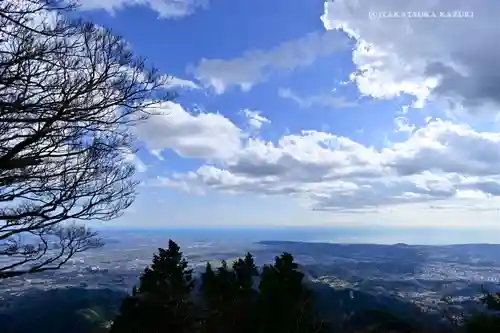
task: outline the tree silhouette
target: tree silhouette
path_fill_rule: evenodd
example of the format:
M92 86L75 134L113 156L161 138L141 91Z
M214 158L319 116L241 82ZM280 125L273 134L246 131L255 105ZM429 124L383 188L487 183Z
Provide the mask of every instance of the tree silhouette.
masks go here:
M236 259L230 268L226 261L222 261L220 267L213 269L211 264L207 263L204 272L200 275L201 282L199 293L192 293L194 284L191 270L187 269L188 265L179 248L174 242L170 240L168 250L159 249L159 255L155 254L151 268L146 268L140 279L140 287L132 289L132 294L123 301L121 309L112 326L110 333L143 333L164 332L175 333L179 332L218 333L313 333L326 332L327 328L319 318L312 297L312 293L303 283L304 274L299 272L292 256L286 253L276 258L274 265L266 265L261 274L258 289L255 285L255 278L260 276L251 253L247 253L245 257Z
M258 292L254 287L254 278L259 275L257 268L255 264L253 255L251 253L247 253L243 260L240 258L233 262L233 269L236 279L236 289L234 292L235 305L233 309L233 317L238 324L238 332L246 333L245 332L251 333L255 332L258 327L257 323L258 317L257 301L258 299Z
M238 292L238 281L235 272L228 267L227 262L223 260L220 267L213 271L210 264L207 264L205 272L202 275L201 295L203 300L204 312L204 316L202 328L202 332L208 333L215 332L219 333L232 332L239 326L239 321L237 316Z
M201 274L200 299L202 309L201 313L203 325L202 323L201 333L217 332L217 330L221 330L220 325L222 322L222 302L223 296L221 292L220 280L217 276L210 263L206 263L205 271Z
M168 250L160 249L154 256L152 266L146 268L140 278L139 288L134 288L131 296L124 300L118 316L112 325L111 332L149 333L158 332L180 333L185 332L191 332L196 323L194 306L191 297L191 293L194 285L192 275L192 270L188 268L188 263L183 257L179 247L174 241L170 240Z
M266 265L263 269L259 286L260 293L259 298L260 328L259 332L288 333L297 333L302 332L306 333L319 332L324 332L327 328L317 315L311 292L303 283L304 274L299 271L292 255L288 253L285 253L275 259L274 265Z
M147 69L142 59L133 56L125 42L110 31L82 21L70 21L63 15L74 6L60 0L0 1L0 259L7 259L8 264L0 268L0 278L4 278L58 268L76 253L102 245L95 232L73 223L91 220L109 220L118 217L133 202L137 182L133 180L134 167L126 156L134 152L131 126L153 114L151 107L161 100L171 99L171 95L164 90L166 77L160 76L155 69Z

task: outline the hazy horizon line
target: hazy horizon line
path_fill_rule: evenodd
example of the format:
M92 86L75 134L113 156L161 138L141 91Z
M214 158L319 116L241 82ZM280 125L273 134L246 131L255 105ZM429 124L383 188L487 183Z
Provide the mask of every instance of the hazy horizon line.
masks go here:
M376 225L362 226L330 226L308 225L303 225L291 226L285 225L281 226L277 225L267 226L252 226L248 225L232 226L217 225L213 226L206 225L176 226L122 226L112 225L104 226L91 226L92 229L108 230L112 229L119 230L202 230L206 229L217 230L265 230L298 229L321 230L388 230L444 230L453 232L462 230L482 232L491 231L500 231L500 226L498 227L479 228L470 226L461 226L457 227L441 226L387 226Z

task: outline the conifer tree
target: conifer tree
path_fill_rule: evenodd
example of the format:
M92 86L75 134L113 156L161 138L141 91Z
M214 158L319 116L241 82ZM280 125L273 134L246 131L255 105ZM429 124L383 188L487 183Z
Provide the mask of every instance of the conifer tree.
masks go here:
M258 275L258 271L255 263L253 255L251 253L247 252L244 259L239 258L233 262L233 270L236 276L237 282L241 290L248 292L252 290L253 284L253 278Z
M300 333L325 332L326 327L319 319L314 305L311 291L303 284L304 274L299 271L292 255L288 253L285 253L275 259L274 265L266 265L263 269L259 286L259 305L258 303L260 325L259 332L266 333Z
M111 329L111 333L151 333L162 332L177 333L192 332L193 327L196 322L194 314L194 306L191 299L191 292L193 288L192 270L188 268L188 262L184 259L179 247L174 241L169 240L169 245L167 250L160 248L154 256L152 266L146 268L140 278L139 288L134 288L131 296L124 299L120 312Z
M232 314L238 332L244 333L246 332L251 333L256 332L257 326L257 307L258 291L253 288L254 281L254 277L259 276L258 271L254 261L254 257L251 253L247 253L244 259L239 259L234 262L232 267L236 278L236 288L234 291L234 301L232 310Z
M236 321L233 313L233 309L235 304L235 293L237 282L235 273L230 269L225 260L223 260L220 267L217 268L215 272L211 269L211 265L207 264L206 270L202 277L202 285L201 287L203 302L205 310L205 317L203 321L202 333L232 333L236 325Z
M219 328L221 321L221 312L220 308L221 298L220 289L216 273L212 268L212 264L207 263L204 271L201 275L201 284L200 288L202 308L202 324L201 331L205 333L216 332Z
M244 259L238 259L233 262L232 269L228 266L226 261L222 261L221 266L214 272L210 264L207 264L205 271L202 275L202 283L201 290L206 317L204 321L203 332L215 332L220 333L225 332L229 333L236 332L255 332L255 323L256 311L255 307L257 296L257 291L253 289L253 279L258 273L253 257L249 252Z
M205 267L205 271L201 274L201 285L200 289L202 296L202 297L206 299L206 301L212 301L212 299L216 297L216 285L215 287L216 280L216 276L211 264L207 263Z

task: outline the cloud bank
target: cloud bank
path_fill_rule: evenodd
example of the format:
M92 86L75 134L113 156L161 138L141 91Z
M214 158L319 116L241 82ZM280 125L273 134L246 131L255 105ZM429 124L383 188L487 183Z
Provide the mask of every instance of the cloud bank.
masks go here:
M166 175L159 180L166 186L173 186L197 193L215 190L233 194L240 193L252 193L262 195L283 195L295 197L313 210L344 211L361 211L387 206L414 203L428 203L438 207L447 200L478 199L486 200L500 197L500 133L477 131L465 124L458 124L439 119L428 122L425 126L408 132L408 138L379 149L361 144L346 137L320 131L304 131L300 133L284 135L275 143L246 135L243 130L221 114L188 112L179 104L168 102L159 106L165 114L154 117L139 127L138 135L153 150L171 149L181 156L200 159L206 163L193 171Z
M352 54L352 59L358 70L350 76L362 93L378 98L392 98L403 93L415 96L421 106L425 100L436 100L443 101L453 108L463 108L472 113L498 111L500 99L497 89L500 83L500 48L494 44L500 37L500 27L497 23L500 2L489 2L487 7L482 3L463 0L411 0L407 1L389 0L372 1L368 0L350 1L344 0L326 1L322 20L326 29L330 31L341 30L357 40L357 45ZM430 18L414 18L404 19L383 17L403 13L429 13L437 16ZM462 13L462 17L453 17L453 12Z

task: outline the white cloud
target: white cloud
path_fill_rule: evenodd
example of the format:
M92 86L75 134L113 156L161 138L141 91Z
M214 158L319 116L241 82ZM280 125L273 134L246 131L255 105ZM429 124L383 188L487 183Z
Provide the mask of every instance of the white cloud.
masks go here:
M270 120L263 116L262 116L260 111L258 111L247 109L243 109L242 112L248 120L248 124L252 129L259 130L265 123L270 124L271 122Z
M349 1L345 0L325 1L325 11L322 17L325 27L329 30L342 30L358 40L357 48L353 52L353 61L359 70L351 76L362 93L381 98L391 98L401 93L414 94L420 101L421 106L426 99L445 101L476 111L490 106L497 112L500 98L496 90L500 82L500 48L494 46L495 41L500 40L500 27L497 22L500 11L500 3L491 2L487 7L480 3L463 0L411 0L407 1L391 0L372 1L368 0ZM399 13L412 12L433 12L439 17L426 19L411 18L407 19L374 19L374 14L379 16L384 12ZM465 11L474 13L472 18L440 18L440 12Z
M137 156L135 153L126 153L124 158L125 162L132 164L134 164L137 171L137 172L142 173L146 172L148 168L147 167Z
M302 108L309 108L316 105L328 107L336 109L341 108L350 108L354 107L359 106L358 102L354 101L348 101L343 97L332 94L324 94L305 97L301 97L296 94L291 90L287 88L282 88L278 90L278 95L283 98L291 100L298 104Z
M407 141L394 144L392 148L387 148L382 151L389 165L403 175L417 174L427 170L435 169L450 173L455 173L473 176L482 176L500 174L500 133L488 132L477 132L468 126L438 120L429 122L426 126L414 132Z
M156 152L166 149L171 149L181 156L185 157L205 159L209 160L213 158L223 159L229 158L237 152L240 148L240 138L242 134L241 130L229 120L220 114L204 113L203 112L195 114L187 112L180 104L169 102L163 102L155 107L154 111L161 114L153 116L146 121L138 125L136 130L139 139L145 142L149 150Z
M146 6L157 12L160 18L179 18L193 14L198 9L208 6L208 0L79 0L80 8L82 10L89 10L102 9L114 14L115 10L120 10L126 7L142 6Z
M250 90L255 84L266 81L273 72L277 70L292 70L296 68L311 65L317 58L329 55L340 49L347 44L345 39L341 35L334 32L327 32L323 33L311 33L299 39L285 42L267 51L261 50L256 50L246 51L242 56L232 59L202 59L193 70L196 78L206 87L212 87L217 94L221 94L228 88L232 86L238 86L244 91Z
M416 126L409 123L409 119L405 117L399 116L401 117L397 117L394 119L394 123L396 127L396 132L405 132L409 133L413 132L416 128Z
M309 131L284 136L276 144L258 139L247 138L239 150L228 158L216 160L215 164L202 166L197 170L164 178L170 184L174 183L186 190L201 192L211 189L232 193L247 193L292 196L308 204L312 209L342 212L363 211L410 204L444 204L455 205L474 200L493 198L500 199L500 133L478 132L465 125L459 125L438 120L431 122L424 127L411 132L408 139L379 150L355 142L347 138L323 132Z
M176 77L170 76L167 80L165 87L165 88L170 89L180 88L183 89L198 89L200 88L197 84L190 80L183 79Z

